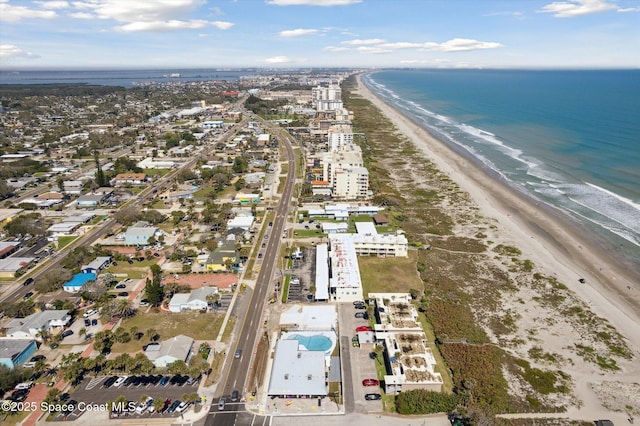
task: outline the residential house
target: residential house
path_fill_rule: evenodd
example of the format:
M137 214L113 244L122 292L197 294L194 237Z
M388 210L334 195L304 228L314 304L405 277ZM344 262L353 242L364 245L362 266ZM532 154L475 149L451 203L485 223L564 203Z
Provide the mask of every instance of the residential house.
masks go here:
M237 254L235 241L231 240L226 240L212 253L207 261L206 266L207 271L215 272L229 270L228 265L237 263Z
M147 245L152 237L158 237L161 235L161 231L157 227L138 223L131 226L126 230L124 234L125 244L130 245L142 246Z
M29 360L32 355L37 351L37 345L35 339L22 339L0 338L0 365L3 365L11 369L22 365Z
M45 310L30 315L24 318L15 318L5 325L6 330L6 336L10 338L21 339L40 339L39 333L43 331L52 332L59 330L68 325L71 321L71 317L68 310Z
M114 186L133 185L143 185L147 183L146 173L120 173L113 178L112 183Z
M186 310L205 310L208 308L209 304L207 297L218 293L218 289L215 287L206 286L208 287L202 287L189 293L178 293L174 294L169 303L169 310L172 312L180 312Z
M155 367L160 368L166 367L172 363L179 360L187 362L191 354L194 342L193 338L183 335L179 335L154 345L148 345L144 353L148 359L152 361Z
M102 270L110 265L111 261L111 256L101 256L92 261L88 264L81 267L81 273L92 273L97 275Z
M87 283L91 281L95 281L97 276L95 273L78 273L69 281L63 285L63 290L71 293L75 293L80 292Z

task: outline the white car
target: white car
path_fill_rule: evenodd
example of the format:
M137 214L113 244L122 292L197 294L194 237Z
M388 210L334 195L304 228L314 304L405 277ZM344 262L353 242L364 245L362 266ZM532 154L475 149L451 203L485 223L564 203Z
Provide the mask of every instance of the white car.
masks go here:
M147 399L143 402L139 403L135 410L136 414L141 414L145 412L150 406L153 406L153 398L151 397L147 397Z
M83 314L83 316L85 319L88 318L98 312L94 309L91 309L87 311Z
M182 401L178 406L176 409L176 412L180 413L186 410L189 405L190 405L188 402L184 401Z
M120 387L128 377L129 376L120 376L122 377L118 377L118 379L114 382L113 387Z

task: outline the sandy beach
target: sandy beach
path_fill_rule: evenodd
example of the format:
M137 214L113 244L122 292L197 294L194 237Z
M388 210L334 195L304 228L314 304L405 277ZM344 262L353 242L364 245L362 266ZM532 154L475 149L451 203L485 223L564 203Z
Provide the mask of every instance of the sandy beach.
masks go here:
M598 405L592 390L594 383L609 382L640 383L640 367L637 362L640 345L640 275L616 261L615 255L588 238L589 233L573 224L559 212L547 206L542 206L489 175L470 160L455 152L395 109L386 104L364 85L359 74L357 94L373 102L385 114L401 133L408 137L419 150L464 191L469 194L483 216L494 219L502 242L520 248L524 257L533 261L538 269L564 284L597 315L607 320L624 337L635 356L634 360L620 364L621 371L614 373L603 373L592 365L572 365L570 373L574 380L576 397L582 402L582 406L569 411L573 418L593 419L605 415L623 421L627 419L626 414L613 412ZM550 351L563 352L565 340L557 337L572 330L557 331L549 330L549 336L538 335ZM532 322L538 317L535 311L529 313Z

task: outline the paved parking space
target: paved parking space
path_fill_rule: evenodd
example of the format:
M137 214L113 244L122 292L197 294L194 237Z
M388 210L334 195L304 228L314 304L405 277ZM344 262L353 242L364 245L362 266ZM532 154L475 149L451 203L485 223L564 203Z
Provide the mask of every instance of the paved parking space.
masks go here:
M349 349L350 365L355 366L348 372L345 368L344 375L350 374L353 385L352 392L349 396L345 388L345 399L352 399L356 412L382 412L382 401L368 401L363 398L366 393L378 393L382 394L382 389L378 386L362 386L362 380L369 378L373 378L378 379L376 368L375 361L369 358L369 354L374 350L374 344L362 343L359 348L348 345ZM350 343L352 337L356 335L355 330L356 327L369 324L369 321L359 318L355 318L355 312L362 312L361 310L357 310L350 304L340 304L338 309L340 329L341 336L347 336Z
M186 383L181 386L168 383L164 386L148 384L150 385L126 386L104 388L103 383L110 376L105 376L94 379L85 379L81 383L70 396L69 400L73 400L89 404L104 404L110 401L115 401L118 397L123 396L129 401L133 401L137 404L144 394L153 398L171 399L172 401L181 400L184 393L190 393L197 392L199 384L198 381L188 386ZM175 417L176 413L169 414L165 413L161 414L157 413L148 413L141 415L132 415L137 418L150 418ZM55 421L70 420L74 420L85 413L76 410L67 416L61 414L56 417Z

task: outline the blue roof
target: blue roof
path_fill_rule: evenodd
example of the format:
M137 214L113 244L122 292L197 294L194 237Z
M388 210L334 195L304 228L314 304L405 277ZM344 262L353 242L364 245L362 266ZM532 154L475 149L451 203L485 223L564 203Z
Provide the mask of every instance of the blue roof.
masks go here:
M90 281L96 281L96 273L77 273L71 280L67 282L64 286L71 287L79 287L83 286Z

